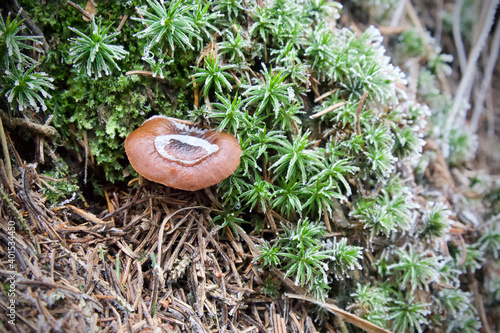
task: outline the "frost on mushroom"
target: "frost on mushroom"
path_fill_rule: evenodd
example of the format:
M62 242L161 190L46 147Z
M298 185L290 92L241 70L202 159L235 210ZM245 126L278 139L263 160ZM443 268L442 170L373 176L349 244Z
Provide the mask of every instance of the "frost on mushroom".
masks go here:
M178 119L161 116L154 116L145 122L125 139L125 149L132 167L140 174L149 180L182 190L195 191L218 183L232 174L239 165L241 149L235 137L225 132L218 132L212 129L205 129Z

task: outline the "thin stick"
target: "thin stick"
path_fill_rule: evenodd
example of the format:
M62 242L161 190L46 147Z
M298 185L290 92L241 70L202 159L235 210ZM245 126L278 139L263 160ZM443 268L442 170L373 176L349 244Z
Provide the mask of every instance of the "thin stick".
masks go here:
M476 70L476 64L480 54L486 42L487 37L493 24L497 6L500 0L492 0L489 5L483 27L475 44L470 54L469 60L464 74L461 80L454 99L452 107L447 117L444 129L444 142L446 142L452 127L458 121L459 126L465 119L456 119L457 115L465 97L471 86ZM450 153L446 151L444 151L445 157Z
M473 293L476 303L476 307L479 313L482 323L482 327L485 333L491 333L492 331L488 322L488 320L485 312L483 299L478 287L478 282L474 277L473 279L472 286L471 290ZM470 272L469 275L473 275Z
M95 224L103 226L109 225L113 225L112 224L111 222L106 222L98 218L98 217L91 213L72 205L66 205L65 207L70 209L77 214L87 220Z
M23 281L18 281L17 283L25 285L33 286L37 286L51 289L55 288L56 289L62 289L78 295L82 294L82 293L78 288L54 283L41 281L31 280L21 280Z
M131 70L133 71L128 71L124 74L128 76L133 75L140 75L149 76L153 77L153 72L141 70Z
M339 102L309 117L312 119L316 119L338 108L348 103L346 102Z
M453 17L453 24L452 28L453 36L458 56L461 73L464 75L467 63L467 58L462 38L460 30L460 23L461 25L460 15L464 0L457 0L454 6Z
M400 0L397 6L390 23L390 27L397 27L399 24L403 15L406 2L406 0Z
M181 238L170 258L166 266L165 270L167 271L171 271L175 260L177 257L185 241L189 235L189 232L192 226L195 219L195 218L196 217L192 216ZM158 246L160 250L160 243Z
M443 26L443 19L441 15L444 9L443 10L444 3L443 5L443 0L437 0L436 17L436 23L435 34L434 38L436 39L436 43L437 45L441 45L441 41Z
M418 88L419 68L419 62L417 58L414 58L409 61L410 63L409 71L410 77L409 90L409 94L410 100L416 101L416 97Z
M194 90L194 105L197 110L199 107L199 89L197 87L197 83L194 79L194 77L192 77L193 86Z
M31 133L41 135L45 137L52 138L56 137L58 134L57 130L53 127L46 124L38 124L27 120L22 118L9 118L4 110L0 110L0 117L8 128L14 128L20 127L24 130L26 130Z
M479 119L482 112L484 108L484 104L487 92L490 86L492 75L494 71L495 65L497 61L500 49L500 24L497 24L495 30L491 48L489 58L486 67L485 71L485 75L476 101L471 121L471 128L473 132L477 131Z
M128 15L124 15L121 20L119 26L117 27L117 31L120 31L128 18Z
M325 203L323 203L323 211L325 218L325 222L328 233L332 234L332 230L328 214L328 211Z
M244 230L239 227L237 227L235 228L237 232L245 241L249 247L250 250L254 256L255 257L257 257L260 253L259 249L258 248L248 235L246 234Z
M12 164L11 166L10 156L5 133L2 120L0 116L0 139L4 155L6 172L9 184L9 187L13 187L14 182L13 181Z
M320 101L334 93L338 91L338 88L336 88L334 89L329 91L316 98L314 101L316 103Z
M72 1L67 0L66 5L69 5L73 7L79 11L86 17L90 20L93 18L93 14L91 14L89 13L77 4Z
M358 104L358 105L356 113L356 130L358 135L361 135L361 129L360 125L361 115L365 101L367 97L368 93L368 91L365 91L360 100Z
M493 101L492 93L490 90L486 101L486 107L488 122L488 137L493 138L495 134L495 116L494 112Z
M320 306L340 317L346 321L370 333L389 333L391 332L383 328L357 316L353 314L341 309L333 304L319 301L312 298L304 295L294 294L290 294L286 293L285 296L291 298L307 301Z
M409 26L403 25L401 26L394 26L396 27L388 26L382 26L378 27L379 30L382 35L386 36L395 34L399 34L407 30L409 30Z

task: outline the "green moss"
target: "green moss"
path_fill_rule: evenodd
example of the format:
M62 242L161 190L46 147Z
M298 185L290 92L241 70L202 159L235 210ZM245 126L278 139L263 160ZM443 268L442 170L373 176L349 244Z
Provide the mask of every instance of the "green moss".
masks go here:
M410 30L402 32L398 39L398 50L401 54L399 55L402 59L418 57L423 55L425 51L424 44L419 34L416 30Z
M185 96L193 96L187 86L189 65L195 57L191 51L183 57L177 58L170 68L171 75L168 79L160 81L136 75L125 76L124 71L138 69L150 70L148 64L141 60L144 41L133 37L134 33L140 30L141 25L129 19L122 29L115 43L121 44L130 54L120 61L121 72L115 69L110 76L103 76L97 79L78 72L73 66L69 52L70 46L69 39L77 36L68 27L72 27L85 33L89 32L90 23L84 22L78 12L70 6L59 6L57 2L49 2L43 5L33 1L26 1L23 5L32 15L36 23L43 29L46 36L53 36L47 40L51 48L42 67L55 79L54 83L59 91L46 101L48 108L55 116L53 123L59 131L64 146L74 149L83 157L85 153L79 142L85 135L92 153L99 167L103 168L107 180L114 182L123 179L124 165L128 165L123 148L123 142L128 134L150 116L156 114L185 118L190 103ZM110 1L99 4L97 14L102 25L113 24L111 32L117 27L123 15L135 16L134 5L140 5L140 1L131 1L124 3Z
M68 165L63 161L59 161L59 166L42 173L42 178L44 181L42 184L42 191L50 206L55 206L66 200L71 201L81 199L81 192L78 183L78 178L76 174L71 175L68 171Z

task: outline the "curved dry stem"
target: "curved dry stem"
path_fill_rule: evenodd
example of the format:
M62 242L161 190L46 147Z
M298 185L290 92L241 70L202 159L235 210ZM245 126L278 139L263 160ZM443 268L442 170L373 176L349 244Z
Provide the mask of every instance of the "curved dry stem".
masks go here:
M458 56L461 73L465 73L466 68L467 64L467 58L462 38L460 30L460 26L461 22L460 17L461 11L464 1L465 0L457 0L457 1L454 7L453 16L453 28L452 28L454 40Z
M490 86L491 81L493 73L498 57L500 49L500 24L497 24L494 34L489 57L487 65L486 64L485 75L481 87L476 99L473 113L472 115L470 127L474 133L477 131L479 120L482 112L484 108L484 104L487 92Z
M391 332L381 327L342 309L333 304L316 300L315 299L305 295L293 294L286 293L285 296L289 298L297 299L310 302L317 305L322 307L338 316L348 322L370 333L389 333Z
M396 9L394 12L389 26L391 27L395 27L399 26L402 16L403 18L406 1L407 0L400 0L398 4L397 5Z
M444 141L447 141L450 132L454 123L462 124L465 119L456 119L461 105L468 94L467 93L471 86L476 70L476 64L480 54L485 44L491 28L493 24L497 6L500 0L494 0L490 1L483 27L475 44L471 51L465 72L461 80L454 99L452 107L447 117L443 133L444 133ZM444 151L446 156L450 152Z
M4 156L6 170L8 181L11 188L13 185L13 181L12 166L11 164L7 141L4 129L3 123L1 117L0 118L0 139Z

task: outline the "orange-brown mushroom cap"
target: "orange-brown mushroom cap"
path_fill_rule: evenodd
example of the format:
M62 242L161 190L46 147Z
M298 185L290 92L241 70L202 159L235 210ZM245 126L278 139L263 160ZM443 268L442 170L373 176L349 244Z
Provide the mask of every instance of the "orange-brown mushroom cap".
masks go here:
M204 129L181 120L162 116L154 116L146 121L137 129L132 132L125 140L125 150L132 167L140 174L149 180L163 184L170 187L190 191L194 191L214 185L228 177L236 170L240 161L241 149L235 137L225 132L220 132L210 129Z

